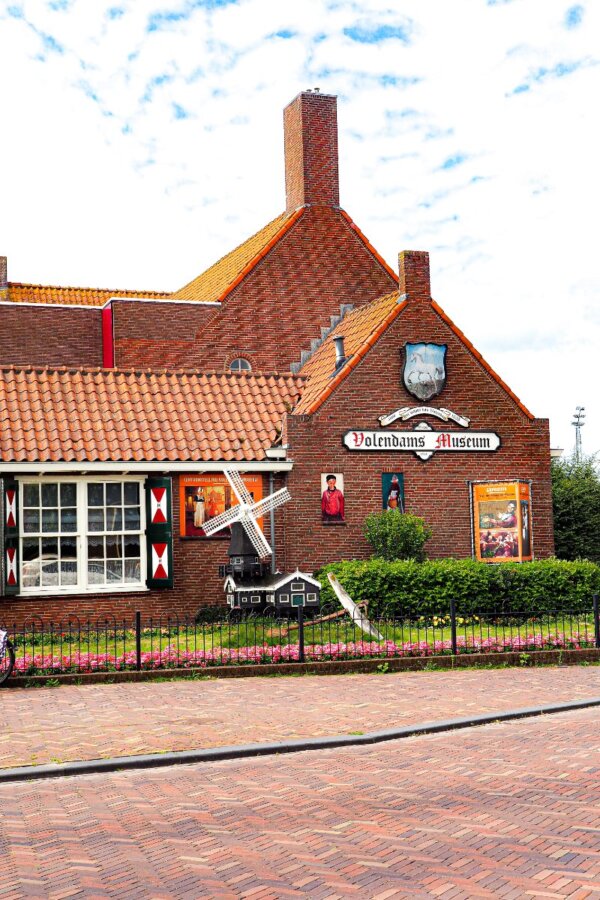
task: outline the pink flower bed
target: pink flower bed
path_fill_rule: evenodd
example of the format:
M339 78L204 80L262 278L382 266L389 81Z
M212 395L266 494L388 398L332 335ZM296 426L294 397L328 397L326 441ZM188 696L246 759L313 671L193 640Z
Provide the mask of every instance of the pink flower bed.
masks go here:
M179 650L174 645L140 655L142 670L184 668L207 668L215 666L299 662L299 649L297 645L264 645L236 649L218 648L207 650ZM380 642L343 642L305 646L305 661L322 661L371 658L425 657L451 654L450 640L428 642L408 642L400 644L390 641ZM69 654L17 655L14 675L53 674L81 672L133 670L137 667L135 653L129 652L118 655L74 652ZM552 635L533 634L500 639L492 638L481 640L461 637L457 639L458 653L499 653L512 651L525 652L548 649L581 649L595 645L593 635L587 632L567 635L559 633Z

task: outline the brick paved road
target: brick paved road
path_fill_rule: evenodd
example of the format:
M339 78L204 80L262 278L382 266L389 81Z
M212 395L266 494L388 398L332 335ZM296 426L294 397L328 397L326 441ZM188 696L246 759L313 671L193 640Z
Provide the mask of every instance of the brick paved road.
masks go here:
M598 710L586 710L359 748L113 774L4 785L0 785L0 895L4 898L182 898L247 898L253 900L276 898L454 898L600 898L600 743Z
M234 744L352 733L477 713L600 696L600 667L486 670L465 670L377 675L316 676L230 680L127 683L0 691L0 767L125 755L159 751L206 748Z

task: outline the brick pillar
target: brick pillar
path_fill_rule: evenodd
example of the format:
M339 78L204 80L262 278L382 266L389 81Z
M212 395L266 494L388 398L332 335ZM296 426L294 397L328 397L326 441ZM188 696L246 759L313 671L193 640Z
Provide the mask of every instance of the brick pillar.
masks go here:
M306 91L299 94L284 110L284 133L286 196L286 207L290 212L304 205L316 205L339 206L338 147L337 124L337 100L335 96Z
M429 260L429 252L419 251L406 251L399 253L399 296L405 295L407 299L423 300L427 302L431 302L431 294Z

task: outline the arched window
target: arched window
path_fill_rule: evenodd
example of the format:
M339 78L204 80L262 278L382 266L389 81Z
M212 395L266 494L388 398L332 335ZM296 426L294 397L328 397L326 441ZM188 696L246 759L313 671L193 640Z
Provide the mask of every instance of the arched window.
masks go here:
M229 367L231 372L247 372L251 371L252 367L250 362L246 358L242 357L237 357L231 361Z

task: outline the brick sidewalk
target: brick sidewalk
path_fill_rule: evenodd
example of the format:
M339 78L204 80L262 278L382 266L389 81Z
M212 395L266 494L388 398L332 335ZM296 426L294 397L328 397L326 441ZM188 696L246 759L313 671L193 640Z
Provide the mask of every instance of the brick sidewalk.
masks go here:
M146 900L279 900L285 898L380 900L439 897L448 900L483 898L600 898L600 752L598 738L598 710L587 710L410 739L378 745L140 771L0 785L0 897L12 900L27 897L54 900L70 898ZM384 698L394 697L393 679L382 678L383 687L361 684ZM414 688L425 693L436 689L434 677L427 688ZM395 680L406 687L405 675ZM530 673L514 673L518 680ZM551 676L558 683L560 670Z
M236 744L366 732L433 720L600 696L600 666L559 668L445 671L375 675L318 676L105 684L36 689L0 690L0 768L175 750L200 749Z

